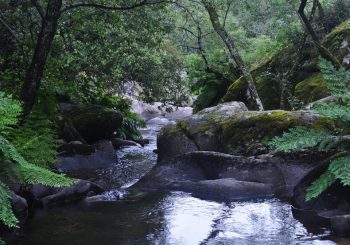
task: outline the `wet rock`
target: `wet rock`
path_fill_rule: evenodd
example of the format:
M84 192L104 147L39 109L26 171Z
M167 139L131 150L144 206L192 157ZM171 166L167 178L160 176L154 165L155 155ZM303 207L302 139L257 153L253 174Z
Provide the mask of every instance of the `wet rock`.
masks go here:
M245 200L249 199L262 198L272 197L274 194L274 190L271 185L257 182L239 181L233 178L225 178L223 179L209 180L194 182L189 181L172 184L171 189L177 189L188 192L193 193L194 196L205 199L212 199L224 201Z
M195 151L199 149L193 140L189 139L187 135L178 128L176 124L169 124L160 131L158 136L157 143L158 161L162 161L168 159L170 159L182 154L189 152Z
M271 194L278 188L285 185L283 175L276 164L280 159L267 156L263 156L259 158L250 158L234 156L215 152L190 152L182 155L172 160L168 160L158 163L149 173L133 186L133 188L146 189L171 189L188 191L200 194L211 195L215 196L220 189L224 192L219 195L230 197L236 196L238 198L257 196ZM236 183L236 186L229 188L229 183ZM231 196L230 191L233 191Z
M122 115L118 111L112 110L102 106L94 105L86 107L80 107L71 104L61 103L59 106L60 111L71 123L82 138L88 143L94 143L100 140L111 138L113 135L121 126L123 119Z
M79 144L71 143L72 142L65 144L61 145L58 149L59 156L64 156L83 155L89 155L95 152L96 150L94 146L86 144Z
M79 182L69 187L62 188L58 190L58 192L52 195L48 196L45 197L40 200L43 206L46 207L51 207L57 205L66 204L81 201L93 192L96 195L103 192L104 190L99 186L98 185L88 181L80 180Z
M28 214L28 204L25 198L22 197L18 195L14 194L13 193L12 200L12 208L14 212L17 216L22 218L26 218Z
M85 198L85 200L84 201L88 203L100 202L107 201L108 201L108 198L104 195L94 195L96 196L92 196Z
M350 237L350 214L345 214L347 215L338 215L334 217L331 218L331 228L333 232L337 235L341 236Z
M316 167L306 175L294 189L294 195L292 200L293 210L293 215L306 225L310 225L310 220L312 220L311 225L318 223L319 225L330 226L333 221L335 225L343 219L336 219L337 216L350 213L350 187L342 185L338 180L325 191L316 198L306 201L306 196L307 190L313 182L319 178L328 168L328 164L326 162Z
M120 149L125 147L134 146L138 146L138 143L137 143L133 141L128 140L124 140L117 138L112 138L111 141L115 149Z
M79 175L73 175L76 177L80 177L79 173L83 173L85 171L111 167L115 165L117 161L115 150L111 142L109 141L101 141L91 146L83 144L84 145L76 144L71 144L60 147L60 151L65 149L64 153L59 154L57 161L56 166L60 171L70 174L73 173Z

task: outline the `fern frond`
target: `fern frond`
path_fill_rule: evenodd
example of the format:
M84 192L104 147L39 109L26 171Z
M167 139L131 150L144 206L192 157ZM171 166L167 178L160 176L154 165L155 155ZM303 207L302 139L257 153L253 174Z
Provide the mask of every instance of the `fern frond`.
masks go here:
M17 227L18 220L17 219L14 214L12 210L11 204L12 196L11 192L4 183L0 182L0 204L1 202L0 209L0 221L1 221L7 226L11 228L12 227Z
M306 199L306 201L308 201L317 197L328 188L336 181L336 177L334 175L331 171L328 170L320 176L317 180L313 182L309 188L307 188Z
M350 121L350 105L344 105L326 104L321 104L317 106L316 105L315 109L317 112L324 116L334 119L339 119L345 121Z
M0 130L3 135L5 129L6 130L10 128L9 127L14 125L17 124L18 118L21 113L22 109L21 107L21 103L15 100L14 100L9 96L2 92L0 92L0 99L1 103L0 110Z
M329 171L338 179L339 179L342 184L345 185L350 185L350 156L343 156L345 157L340 157L332 161L329 167Z
M68 186L74 183L74 180L70 179L66 177L62 174L58 174L54 173L47 169L29 163L21 156L13 145L7 140L4 137L0 136L0 150L6 159L16 162L18 164L12 164L8 166L8 170L12 177L16 177L21 183L28 184L41 184L55 187Z
M348 99L350 90L350 72L345 69L345 68L336 69L332 64L332 63L324 59L320 59L319 66L319 67L326 82L327 88L330 90L331 94L337 97L342 98Z
M297 150L316 146L322 142L326 141L331 136L329 132L325 131L318 131L304 127L300 126L301 127L296 127L291 129L287 132L286 132L280 137L276 137L268 144L272 147L277 150L287 152L293 150Z

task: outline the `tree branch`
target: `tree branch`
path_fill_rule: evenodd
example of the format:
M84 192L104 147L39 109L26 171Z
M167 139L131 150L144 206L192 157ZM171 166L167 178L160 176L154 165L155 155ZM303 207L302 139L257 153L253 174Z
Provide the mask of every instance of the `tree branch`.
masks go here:
M152 5L169 2L169 3L173 1L164 0L154 1L145 0L141 0L141 1L128 6L111 6L100 4L83 2L67 5L62 8L61 13L62 13L69 10L81 7L85 7L96 8L107 10L120 10L124 11L125 10L130 10L139 7L147 5Z
M38 0L31 0L32 5L35 6L35 7L37 10L42 19L44 19L46 15L46 12L43 6L42 6Z

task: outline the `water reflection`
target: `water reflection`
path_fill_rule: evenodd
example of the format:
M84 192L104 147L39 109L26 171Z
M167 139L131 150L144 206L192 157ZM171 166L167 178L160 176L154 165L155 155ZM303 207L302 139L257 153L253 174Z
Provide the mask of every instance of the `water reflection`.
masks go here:
M323 238L327 233L316 235L311 234L292 216L290 206L277 200L246 202L238 202L227 204L201 200L185 193L179 192L171 193L154 193L134 202L125 201L96 203L73 208L58 208L38 213L26 229L23 238L13 242L13 244L48 244L52 245L59 244L71 245L90 244L168 244L172 245L221 244L237 244L241 245L252 244L336 244Z

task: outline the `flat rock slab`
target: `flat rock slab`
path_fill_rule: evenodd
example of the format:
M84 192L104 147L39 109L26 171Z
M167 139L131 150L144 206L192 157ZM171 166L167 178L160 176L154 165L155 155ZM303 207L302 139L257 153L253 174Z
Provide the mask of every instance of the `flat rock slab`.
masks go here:
M276 194L283 196L290 195L289 190L295 186L300 178L305 175L311 167L300 167L301 163L298 161L287 161L283 159L269 155L264 155L257 157L252 157L234 156L222 153L197 151L184 154L173 159L160 162L145 176L131 188L141 189L166 190L177 190L189 192L195 195L209 199L240 200L250 198L270 197ZM301 177L295 178L296 173ZM283 163L288 167L284 168ZM295 169L293 168L294 163Z

